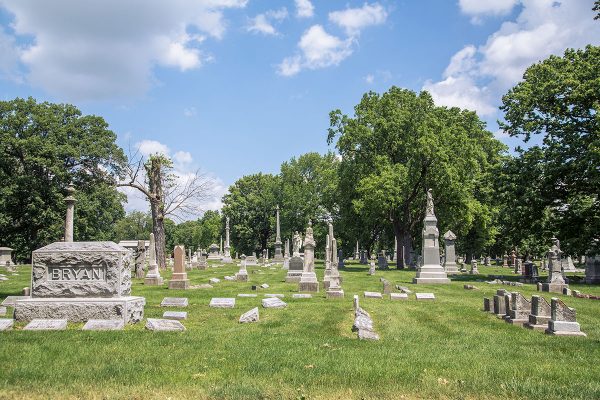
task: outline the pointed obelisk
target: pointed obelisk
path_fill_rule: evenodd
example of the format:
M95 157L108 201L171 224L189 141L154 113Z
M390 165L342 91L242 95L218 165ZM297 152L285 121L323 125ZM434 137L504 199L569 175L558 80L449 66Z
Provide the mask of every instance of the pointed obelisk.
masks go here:
M282 244L280 232L280 222L279 207L277 204L276 211L276 240L274 246L275 246L274 263L283 263L284 261L284 256L282 252Z
M152 233L150 234L149 249L149 260L148 271L144 280L144 285L163 285L163 278L160 276L158 266L156 259L156 251L154 234Z
M226 217L226 236L224 248L224 254L222 260L223 264L229 264L233 262L230 252L230 230L229 221L230 223L229 217Z
M412 279L414 284L444 284L450 282L444 269L440 264L439 235L439 231L437 227L437 219L434 213L434 207L431 188L427 193L427 202L426 215L424 219L424 225L422 233L422 262L417 268L416 277Z

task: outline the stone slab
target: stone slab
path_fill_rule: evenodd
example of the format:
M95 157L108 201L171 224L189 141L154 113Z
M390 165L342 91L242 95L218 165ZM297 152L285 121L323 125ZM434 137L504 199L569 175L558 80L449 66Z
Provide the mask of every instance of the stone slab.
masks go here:
M274 298L268 298L262 299L262 306L265 308L283 308L287 307L287 303L283 302L283 301L276 297L272 297Z
M293 293L292 298L297 299L303 299L312 298L312 294L294 294Z
M377 292L373 292L365 291L364 293L364 297L367 298L373 298L382 299L383 297L383 295L381 293Z
M190 285L189 289L211 289L214 287L210 284L201 284L197 285Z
M260 287L264 289L266 289L270 287L268 284L264 283L265 284L261 284Z
M168 284L168 288L172 290L185 290L189 289L190 283L191 282L187 279L179 279L175 280L170 280Z
M406 293L390 293L390 299L393 300L407 300L408 298L408 294Z
M396 288L402 292L402 293L411 294L412 294L412 291L408 288L404 286L396 285Z
M224 280L229 281L235 281L237 280L235 276L226 276L225 275Z
M259 311L258 307L256 307L241 315L240 319L239 320L240 323L246 323L255 322L259 321Z
M161 307L187 307L189 303L188 298L182 297L166 297L162 300L161 305Z
M272 298L274 297L279 298L283 298L285 297L284 294L264 294L264 297L268 298Z
M4 306L14 307L17 300L22 300L31 298L28 296L7 296L3 302L2 301L1 305Z
M165 311L163 314L163 319L178 320L186 320L187 318L187 312L183 311Z
M147 330L158 331L184 331L187 329L180 322L176 320L164 319L154 319L148 318L145 326Z
M341 289L330 289L326 291L326 298L330 299L333 298L344 298L344 291Z
M6 315L7 311L7 307L3 306L0 306L0 316L2 316Z
M580 330L580 324L576 322L559 321L555 321L551 320L548 323L548 329L555 332L557 331L564 332L579 332Z
M361 340L371 340L378 341L380 338L378 334L374 332L366 330L359 330L358 333L358 338Z
M246 298L253 298L257 297L257 294L238 294L237 297Z
M114 320L121 319L126 323L135 323L143 320L145 302L145 298L137 296L127 296L123 297L97 298L28 298L16 301L14 313L15 320L20 321L30 321L36 319L65 319L71 322L85 322L91 319L95 319Z
M364 315L358 315L355 319L353 324L352 331L366 330L371 331L373 330L373 321L368 317Z
M65 330L67 326L67 319L32 319L24 328L24 330Z
M13 328L14 324L14 320L12 319L0 319L0 331L9 330Z
M435 295L432 293L416 293L415 295L417 300L435 300Z
M216 278L210 278L209 281L210 284L215 284L220 282L220 279Z
M212 298L210 302L209 307L216 308L234 308L235 306L235 298Z
M83 326L82 330L124 330L124 324L123 320L108 320L92 319L87 321L85 325Z

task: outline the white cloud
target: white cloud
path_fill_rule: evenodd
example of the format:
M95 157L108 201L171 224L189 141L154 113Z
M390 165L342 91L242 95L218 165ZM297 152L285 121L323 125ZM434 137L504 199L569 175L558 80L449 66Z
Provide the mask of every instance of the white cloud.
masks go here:
M427 81L422 88L430 91L437 104L467 108L477 111L482 115L490 116L496 113L503 94L522 79L523 74L527 67L553 54L561 56L566 48L581 48L590 43L598 43L600 39L600 24L593 20L593 15L587 3L575 1L561 3L547 0L521 0L522 8L515 21L504 22L499 30L489 36L485 44L478 47L471 45L465 46L452 57L443 75L443 79L437 82ZM499 13L502 8L498 6L494 12Z
M247 31L254 33L261 33L267 35L277 35L278 33L271 21L275 21L280 22L288 17L288 12L285 7L278 10L270 10L263 14L257 14L254 18L250 19L248 26L246 27Z
M184 116L188 117L192 117L197 115L197 111L195 107L186 107L188 108L184 108L183 112Z
M489 15L506 15L512 10L519 1L520 0L459 0L459 6L462 12L468 15L474 16Z
M192 162L193 160L191 153L190 153L186 151L177 151L173 156L174 161L180 164L188 164Z
M310 0L295 0L296 10L296 16L299 18L309 18L313 16L314 14L314 7Z
M170 154L170 150L167 145L157 141L153 140L143 140L135 145L139 150L140 154L146 157L155 154L161 154L167 156Z
M382 24L386 21L388 13L379 3L370 4L366 3L360 8L350 8L340 11L336 11L329 13L329 20L344 29L349 36L357 36L363 28L374 25L378 25Z
M367 74L364 78L364 79L367 84L371 84L373 83L375 79L374 75L370 74Z
M16 80L19 80L18 68L19 52L15 45L15 41L13 37L5 33L0 25L0 77Z
M199 67L211 57L204 54L199 47L204 37L189 35L190 30L218 39L222 38L227 28L224 13L226 9L245 7L247 0L176 0L167 2L138 0L125 1L109 0L101 2L90 0L71 2L41 2L33 0L0 0L0 5L14 15L12 26L16 35L32 38L32 44L18 48L21 63L27 68L25 74L28 83L62 99L71 100L87 100L139 96L149 89L153 81L152 69L157 65L178 68L183 71Z
M313 25L303 34L298 44L300 54L284 59L282 63L278 65L278 73L284 76L291 76L297 74L302 69L319 69L337 65L352 53L352 41L349 39L343 40L326 32L321 25Z

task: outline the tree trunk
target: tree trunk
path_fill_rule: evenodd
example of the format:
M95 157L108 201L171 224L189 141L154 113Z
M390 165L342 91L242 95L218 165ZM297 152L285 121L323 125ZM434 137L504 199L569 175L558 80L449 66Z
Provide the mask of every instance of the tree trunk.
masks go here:
M162 157L151 157L149 163L146 167L148 178L149 191L151 195L150 201L153 225L153 231L155 238L157 262L159 269L166 270L166 240L164 226L164 218L165 214L164 210L163 187L162 167L163 161Z
M396 255L396 261L397 269L403 269L411 265L412 259L412 250L413 252L412 239L409 229L398 221L393 221L393 225L394 229L395 237L398 242L398 245Z

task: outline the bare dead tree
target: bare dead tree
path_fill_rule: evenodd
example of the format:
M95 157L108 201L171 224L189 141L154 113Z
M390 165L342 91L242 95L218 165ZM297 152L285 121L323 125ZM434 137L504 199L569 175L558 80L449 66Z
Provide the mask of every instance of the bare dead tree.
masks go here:
M161 154L150 155L146 161L137 149L129 159L132 160L125 168L122 180L115 185L119 187L128 187L136 189L144 195L150 203L156 247L157 261L159 268L166 269L166 240L164 226L164 219L168 216L181 220L191 216L200 214L205 211L202 205L214 198L214 179L199 170L191 173L181 175L174 171L171 159Z

